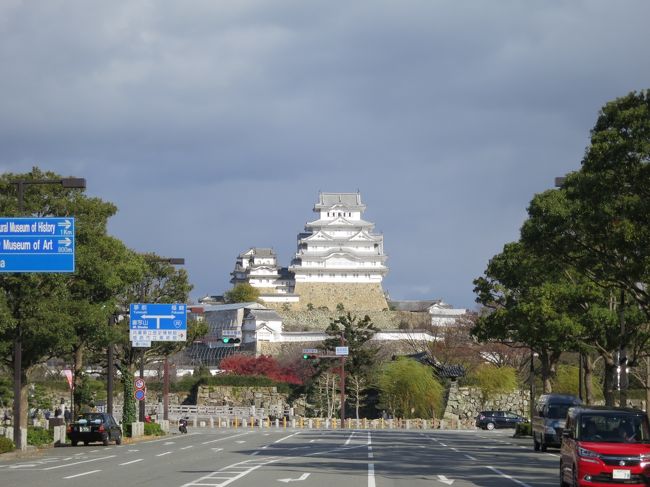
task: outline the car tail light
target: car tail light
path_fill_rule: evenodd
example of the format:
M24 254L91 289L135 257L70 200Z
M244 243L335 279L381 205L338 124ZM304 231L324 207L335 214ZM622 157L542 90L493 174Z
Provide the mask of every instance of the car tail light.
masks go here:
M98 431L100 432L104 432L105 430L103 423L101 426L100 424Z
M73 427L72 429L72 425L68 425L66 429L66 431L68 434L72 433Z

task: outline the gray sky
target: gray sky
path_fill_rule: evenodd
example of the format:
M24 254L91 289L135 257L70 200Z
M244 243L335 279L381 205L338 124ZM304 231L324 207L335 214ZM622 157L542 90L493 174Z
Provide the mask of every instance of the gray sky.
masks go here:
M489 259L517 236L532 195L553 186L554 177L578 168L599 109L604 103L634 90L649 88L650 4L647 0L424 0L420 1L190 0L37 1L1 0L0 13L0 172L26 172L33 166L87 179L88 194L116 203L120 212L111 220L110 232L135 250L185 258L195 297L225 292L236 256L251 246L275 247L282 264L287 265L296 249L296 235L310 219L319 192L360 192L368 208L365 215L384 236L390 270L383 287L396 299L440 298L458 307L475 308L472 281L483 272Z

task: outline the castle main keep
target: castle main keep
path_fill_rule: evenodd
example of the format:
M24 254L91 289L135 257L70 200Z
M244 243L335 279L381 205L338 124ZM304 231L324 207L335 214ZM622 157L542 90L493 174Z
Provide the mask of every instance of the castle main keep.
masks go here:
M373 232L374 224L364 220L362 216L366 208L359 193L320 193L313 210L317 215L316 219L306 224L303 232L298 234L297 250L289 267L281 267L273 250L268 248L252 248L238 256L232 276L231 283L247 282L260 289L262 299L266 304L288 306L294 309L301 309L326 307L332 311L340 304L347 310L380 311L388 308L381 282L388 271L383 246L383 236Z

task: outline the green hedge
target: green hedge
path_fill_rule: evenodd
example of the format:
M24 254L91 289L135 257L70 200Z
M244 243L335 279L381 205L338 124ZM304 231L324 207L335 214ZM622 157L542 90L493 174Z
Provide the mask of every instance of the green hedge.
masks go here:
M39 447L50 445L53 443L53 437L52 433L48 430L40 427L29 427L27 434L27 444L32 445Z
M162 431L161 426L160 424L156 423L144 423L144 434L147 436L162 436L166 433Z
M13 451L15 448L13 441L8 438L4 437L0 437L0 454Z
M514 434L515 437L526 436L532 436L532 424L529 422L525 423L520 423L516 424L515 435Z

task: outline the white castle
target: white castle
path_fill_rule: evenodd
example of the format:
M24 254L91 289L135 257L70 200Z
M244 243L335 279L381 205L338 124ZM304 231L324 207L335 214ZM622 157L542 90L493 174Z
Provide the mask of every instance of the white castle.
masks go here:
M366 208L359 193L319 193L319 200L312 209L319 218L306 224L304 233L298 235L297 252L288 268L279 267L274 250L267 248L252 248L238 256L231 281L235 285L246 281L261 291L260 298L269 304L286 303L298 308L343 306L347 309L382 310L388 307L381 284L388 271L383 245L383 236L373 232L374 224L361 218Z

